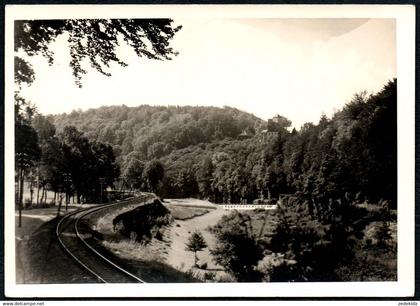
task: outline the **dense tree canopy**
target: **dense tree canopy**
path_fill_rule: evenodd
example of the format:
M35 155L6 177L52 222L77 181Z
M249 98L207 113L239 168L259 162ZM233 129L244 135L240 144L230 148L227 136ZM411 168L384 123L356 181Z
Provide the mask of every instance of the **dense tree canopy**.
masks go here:
M370 96L364 93L356 95L341 111L336 112L331 119L322 116L318 124L308 123L303 125L299 131L290 130L290 121L280 116L275 117L276 121L270 121L272 134L266 134L267 123L251 115L233 108L195 107L154 107L145 105L133 108L122 106L103 107L96 110L81 111L55 116L54 120L58 130L73 123L88 139L108 143L112 146L123 173L135 172L132 163L139 163L140 168L149 161L159 159L164 167L165 175L158 191L165 196L206 198L216 202L251 202L257 199L277 198L282 194L299 192L303 193L320 217L329 213L329 199L344 201L371 201L388 200L396 206L396 80L390 82L378 93ZM247 137L241 137L245 130ZM137 182L135 186L141 186L141 182ZM142 170L135 176L140 177Z
M164 176L165 172L164 173L164 168L161 162L155 159L153 159L146 164L143 173L144 173L144 177L146 181L147 187L150 192L156 192L158 185L162 180Z
M112 149L109 145L94 141L90 141L79 131L73 126L66 126L60 136L62 143L64 169L64 173L70 174L72 184L77 195L79 203L82 196L88 201L97 200L100 195L100 190L109 186L113 186L114 180L118 178L120 173L119 167L115 162L115 158Z

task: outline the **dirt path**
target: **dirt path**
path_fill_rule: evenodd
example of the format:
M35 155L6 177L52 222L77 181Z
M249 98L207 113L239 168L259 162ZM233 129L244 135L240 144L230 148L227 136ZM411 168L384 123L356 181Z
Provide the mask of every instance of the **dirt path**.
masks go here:
M198 252L199 264L207 263L207 271L213 271L219 273L221 269L221 267L215 265L212 261L209 249L215 246L215 238L208 230L209 227L215 225L223 215L230 213L222 208L217 208L202 216L199 216L185 221L177 220L174 223L170 228L168 232L168 237L171 243L166 259L166 263L180 270L187 270L193 267L194 263L194 253L185 250L185 245L187 242L190 235L196 230L200 231L203 235L209 247L202 251Z

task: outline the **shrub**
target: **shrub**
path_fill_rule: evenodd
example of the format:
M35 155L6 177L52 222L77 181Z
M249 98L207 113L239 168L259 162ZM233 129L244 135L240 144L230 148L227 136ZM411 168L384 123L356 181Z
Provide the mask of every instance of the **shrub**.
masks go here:
M263 251L252 233L249 216L234 210L230 215L225 216L212 228L212 232L215 234L217 241L215 248L210 251L216 264L223 266L229 272L239 281L260 281L262 275L256 268L258 262L263 256Z
M271 282L290 281L299 281L303 280L300 272L298 268L297 261L292 259L285 258L285 254L275 253L265 256L263 260L259 261L258 266L258 270L264 275L263 280Z
M216 277L216 273L210 271L206 271L208 272L205 272L203 276L203 280L211 282L215 281Z
M216 278L218 282L235 282L236 280L232 275L228 274L223 274Z
M384 249L387 248L388 244L389 239L390 241L391 236L389 230L388 222L384 221L381 221L377 226L375 229L374 236L374 237L377 241L377 244L376 242L377 247Z
M297 214L288 208L283 208L279 215L277 225L271 238L269 248L275 253L280 253L288 255L284 259L297 261L293 269L276 259L272 266L264 268L260 265L260 271L265 274L265 278L274 281L294 281L299 280L322 281L329 281L338 280L335 269L343 264L349 263L354 257L353 251L355 231L348 226L349 221L343 222L342 214L338 215L340 218L332 218L327 225L304 214Z

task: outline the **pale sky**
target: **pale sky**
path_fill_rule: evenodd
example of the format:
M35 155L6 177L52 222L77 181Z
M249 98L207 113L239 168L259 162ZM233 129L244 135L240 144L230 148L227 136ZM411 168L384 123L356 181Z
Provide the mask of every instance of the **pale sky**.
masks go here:
M180 54L171 61L156 61L137 57L127 46L119 49L120 58L130 65L124 68L117 65L111 67L112 77L106 77L91 69L82 79L83 88L76 87L69 65L69 55L64 35L52 45L56 55L54 66L48 66L47 61L40 56L30 58L36 74L36 80L31 86L22 89L22 95L36 104L41 113L54 114L99 107L103 105L120 105L135 106L143 104L156 105L184 105L231 106L254 114L264 120L279 114L290 119L294 127L299 128L305 122L317 122L323 112L329 117L351 99L354 94L363 90L374 93L381 89L386 82L396 76L396 52L395 21L391 19L191 19L187 20L175 20L175 24L183 26L172 41L172 45Z

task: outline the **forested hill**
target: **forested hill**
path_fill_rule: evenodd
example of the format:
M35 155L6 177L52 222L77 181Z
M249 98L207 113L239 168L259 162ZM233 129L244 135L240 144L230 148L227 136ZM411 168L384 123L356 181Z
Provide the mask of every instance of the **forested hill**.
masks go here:
M75 111L67 115L58 115L53 118L59 134L67 126L75 126L88 140L109 143L112 147L122 177L131 187L155 191L165 197L194 197L207 198L215 202L250 202L260 199L276 198L283 194L291 193L300 194L303 202L319 206L315 210L319 214L328 214L335 202L339 203L388 200L396 207L397 173L397 141L396 98L397 80L391 80L378 93L370 95L364 93L356 94L342 110L336 112L332 118L322 116L317 124L305 123L299 131L289 129L290 121L280 116L266 122L252 115L233 108L200 107L114 106L85 111Z
M260 129L264 127L264 122L255 116L237 109L228 107L220 108L215 107L185 106L155 106L143 105L136 107L114 106L102 107L85 111L74 111L69 114L54 115L54 122L58 131L62 131L65 126L74 126L89 139L111 144L117 159L121 161L123 157L134 151L141 160L149 160L162 157L175 150L201 143L208 143L230 138L237 138L244 130L249 135L253 135Z

